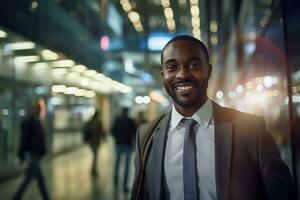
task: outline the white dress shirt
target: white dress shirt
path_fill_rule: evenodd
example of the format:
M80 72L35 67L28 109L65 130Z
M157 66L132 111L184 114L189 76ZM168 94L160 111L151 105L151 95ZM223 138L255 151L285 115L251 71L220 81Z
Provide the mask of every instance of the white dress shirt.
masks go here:
M198 124L193 128L196 134L196 156L197 164L198 184L198 188L200 200L217 200L215 178L215 154L214 135L213 112L212 102L209 98L205 103L192 117ZM164 170L166 178L166 181L171 200L184 200L183 179L183 150L185 127L181 121L184 117L179 113L178 113L173 104L172 109L170 125L168 132L164 162Z

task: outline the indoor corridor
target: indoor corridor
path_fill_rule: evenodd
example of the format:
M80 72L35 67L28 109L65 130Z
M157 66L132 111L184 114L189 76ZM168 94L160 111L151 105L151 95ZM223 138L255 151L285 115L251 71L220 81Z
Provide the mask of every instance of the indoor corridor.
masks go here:
M289 200L289 195L277 195L284 186L292 185L287 193L292 194L293 186L298 200L300 193L300 1L290 0L68 0L0 0L0 200L12 200L13 196L18 197L24 187L18 190L27 172L28 178L36 174L43 189L43 181L40 174L39 156L43 156L41 163L48 192L51 200L119 200L130 199L134 176L134 150L130 151L137 133L142 135L143 129L137 129L141 124L151 121L172 110L190 117L199 112L199 121L210 116L207 128L212 135L207 135L207 141L200 140L214 150L227 145L230 152L219 151L233 158L227 161L233 166L223 168L225 157L208 150L196 142L199 151L205 152L206 158L197 153L199 163L190 162L194 173L197 166L198 175L191 176L193 185L193 195L207 194L199 189L208 185L207 190L211 198L199 198L203 200L220 200L224 196L231 200L281 199ZM165 156L161 166L146 163L147 184L144 191L137 194L163 199L167 196L180 195L178 199L183 200L184 189L180 188L187 179L183 177L183 152L184 136L170 147L178 150L171 152L166 145L173 125L176 118L173 114L160 125L162 138L160 155ZM129 180L127 186L123 186L124 165L125 157L120 166L119 185L115 187L114 167L116 155L131 153ZM43 200L36 179L26 188L22 200ZM267 147L274 146L271 138L265 135L266 130L272 137L280 152L280 157L289 168L292 179L277 166L279 158ZM233 137L218 133L219 112L230 129ZM130 126L113 131L117 121L123 121L124 110L132 120ZM98 153L98 176L94 178L92 170L93 151ZM105 138L103 133L110 135L97 152L98 141ZM212 101L213 108L207 110L204 102L206 98ZM269 197L253 198L250 194L265 193ZM168 164L168 159L172 160L174 155L175 165ZM84 140L89 142L94 151L84 144ZM219 143L218 137L229 138ZM178 40L188 41L178 44L172 44ZM220 182L218 176L229 179ZM284 176L290 181L280 181ZM198 180L199 190L194 189ZM272 160L276 157L276 162L262 162ZM42 190L46 200L48 193ZM168 173L176 178L170 180ZM224 177L226 168L229 175ZM34 123L39 128L31 128ZM20 164L20 159L27 160ZM234 196L240 193L245 196ZM190 149L196 153L195 148Z
M99 150L98 167L99 177L93 178L90 174L90 166L92 157L90 150L86 145L75 150L55 157L52 159L48 159L44 160L42 165L45 178L46 185L52 200L108 200L112 199L119 200L125 200L130 198L130 193L124 194L120 184L118 188L114 188L113 181L115 151L113 141L110 137L107 142L102 144ZM23 175L10 180L0 185L1 196L1 200L10 200L23 179ZM25 200L37 200L42 199L36 181L33 181L26 190L22 199ZM132 163L130 174L130 183L132 183L134 170L133 163L133 159L131 159ZM120 174L120 178L122 178L123 167L121 169Z

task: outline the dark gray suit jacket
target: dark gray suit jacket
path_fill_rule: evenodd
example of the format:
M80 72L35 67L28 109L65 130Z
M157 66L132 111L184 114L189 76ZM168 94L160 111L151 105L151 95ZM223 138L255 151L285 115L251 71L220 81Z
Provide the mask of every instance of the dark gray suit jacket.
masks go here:
M281 159L277 148L271 135L265 129L265 125L262 118L223 107L213 102L215 138L215 165L217 200L283 200L294 199L294 190L290 173L287 167ZM156 200L163 199L167 190L164 183L164 157L165 147L171 112L168 112L159 123L154 132L153 141L153 145L148 158L146 166L146 172L144 185L144 189L142 193L144 199ZM136 172L139 171L140 162L141 142L143 139L145 131L151 122L141 126L138 131L137 137L136 160Z

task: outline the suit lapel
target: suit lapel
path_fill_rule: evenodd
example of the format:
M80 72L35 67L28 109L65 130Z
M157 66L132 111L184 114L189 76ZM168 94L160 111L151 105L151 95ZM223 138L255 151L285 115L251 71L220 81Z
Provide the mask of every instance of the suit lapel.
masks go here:
M154 187L155 187L155 195L156 193L155 199L160 199L161 192L162 180L161 181L162 176L163 165L164 156L166 139L167 135L167 131L168 125L170 120L171 112L168 112L163 118L155 130L155 133L153 137L153 144L152 149L153 155L152 153L153 163L156 167L151 170L155 170L154 177L153 177L156 183Z
M215 104L214 105L214 113L215 117L214 118L215 124L214 129L215 127L215 164L216 176L216 180L217 200L228 200L230 177L231 160L232 150L233 128L232 123L225 121L225 117L222 112L222 108Z

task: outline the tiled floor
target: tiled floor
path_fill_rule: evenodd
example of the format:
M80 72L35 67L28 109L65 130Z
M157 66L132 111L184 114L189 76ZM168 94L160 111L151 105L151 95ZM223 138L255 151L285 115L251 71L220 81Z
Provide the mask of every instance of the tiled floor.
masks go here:
M121 185L119 188L115 188L112 181L115 152L112 140L111 138L108 142L102 145L99 151L98 165L99 175L96 179L90 176L90 170L91 156L89 148L87 146L62 155L54 158L52 161L43 162L43 169L47 187L52 200L58 200L125 200L130 198L130 193L124 195ZM0 185L0 200L10 200L23 178L23 176L19 177ZM42 199L37 186L36 181L33 181L26 191L23 197L23 200L37 200ZM132 183L134 174L133 163L133 156L132 158L132 165L130 173L130 183ZM121 168L121 173L122 175L123 168Z

